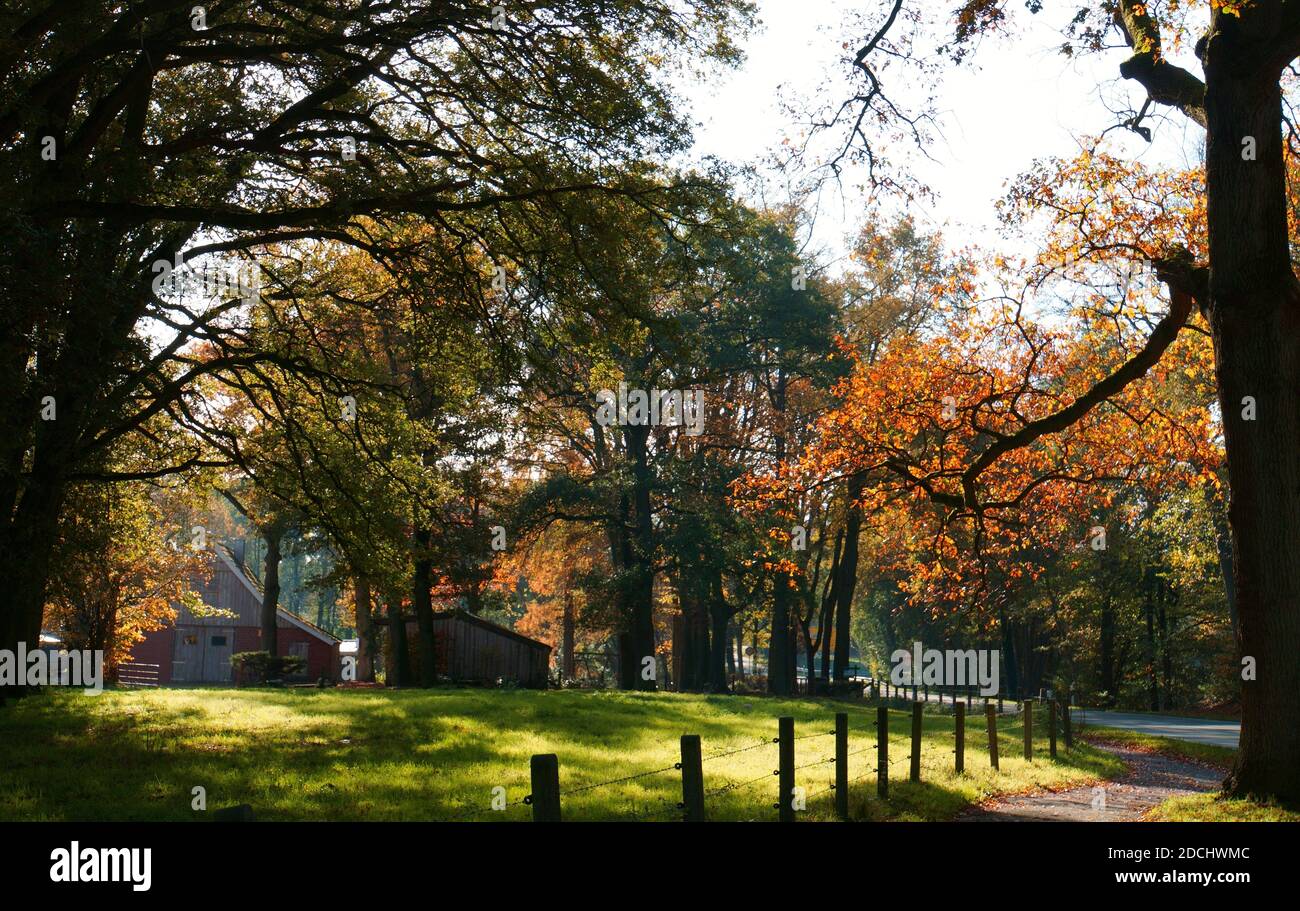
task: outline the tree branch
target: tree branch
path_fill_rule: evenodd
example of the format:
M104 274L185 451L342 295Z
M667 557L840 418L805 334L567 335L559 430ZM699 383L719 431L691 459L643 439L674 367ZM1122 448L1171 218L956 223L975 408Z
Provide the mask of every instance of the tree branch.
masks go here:
M1045 435L1062 431L1080 420L1097 405L1120 392L1131 383L1142 376L1159 360L1188 319L1195 299L1183 290L1181 283L1195 280L1208 281L1206 270L1178 264L1157 263L1157 274L1164 278L1169 274L1181 282L1178 286L1170 282L1171 296L1170 311L1154 328L1143 348L1111 374L1097 383L1068 406L1045 417L1028 423L1015 433L998 439L984 451L963 473L961 480L965 507L979 511L976 486L979 476L1006 453L1026 447Z
M1204 83L1190 72L1164 60L1159 25L1149 13L1148 3L1143 0L1121 0L1115 14L1116 22L1135 54L1119 66L1122 78L1136 80L1144 87L1152 101L1177 108L1203 128L1207 126Z

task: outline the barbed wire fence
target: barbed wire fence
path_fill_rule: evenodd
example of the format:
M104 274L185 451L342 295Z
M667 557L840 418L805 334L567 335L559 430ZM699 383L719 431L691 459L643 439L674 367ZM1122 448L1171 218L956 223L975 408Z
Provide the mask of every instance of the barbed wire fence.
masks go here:
M848 713L836 713L836 729L795 735L793 717L778 718L778 736L702 756L699 735L681 736L681 760L670 765L562 789L559 782L559 763L556 754L538 754L531 758L530 793L513 801L502 803L504 788L489 808L471 807L438 817L443 821L500 819L502 812L520 806L530 806L533 821L561 821L561 803L582 795L659 776L680 778L682 800L663 797L632 798L628 809L613 818L625 821L705 821L707 803L778 779L777 800L772 805L781 821L793 821L796 812L806 810L810 802L834 794L836 818L849 819L849 786L876 777L878 799L887 800L892 767L907 764L911 783L922 781L922 773L947 770L923 754L922 704L912 704L912 728L907 751L897 756L889 756L889 707L878 706L874 739L855 749L849 750ZM776 748L775 767L770 773L735 779L708 789L703 788L705 766L760 750ZM835 737L835 748L830 754L796 764L795 745L826 737ZM811 791L795 785L796 774L824 767L833 768L832 781ZM986 704L990 768L998 771L998 745L996 719L1000 714ZM962 771L964 725L957 725L954 732L958 774ZM850 776L850 759L874 752L877 760ZM1031 758L1032 713L1024 711L1025 758ZM1050 703L1052 758L1054 759L1058 708ZM1070 731L1069 708L1064 711L1064 730Z

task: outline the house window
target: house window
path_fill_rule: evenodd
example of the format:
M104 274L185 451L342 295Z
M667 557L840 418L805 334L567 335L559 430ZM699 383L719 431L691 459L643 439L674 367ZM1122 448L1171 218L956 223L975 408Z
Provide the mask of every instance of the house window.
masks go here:
M184 635L183 640L184 644L188 646L192 646L197 645L198 638L197 635Z
M224 647L227 643L227 636L213 636L211 640L211 645L215 647Z

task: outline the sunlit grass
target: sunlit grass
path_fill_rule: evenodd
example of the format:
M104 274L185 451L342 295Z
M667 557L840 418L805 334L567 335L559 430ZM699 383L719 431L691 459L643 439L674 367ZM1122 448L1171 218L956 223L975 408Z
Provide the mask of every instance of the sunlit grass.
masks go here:
M558 754L565 819L673 819L680 796L679 739L684 732L702 736L707 815L718 820L768 820L776 817L777 717L796 718L796 782L809 797L802 819L831 819L834 811L833 776L834 712L850 715L850 805L853 818L919 820L948 818L968 804L992 795L1077 784L1123 772L1119 760L1083 744L1048 760L1046 731L1039 723L1035 762L1024 762L1019 718L1000 721L1001 770L990 769L982 714L975 710L967 723L966 774L953 774L953 717L928 712L923 722L922 782L908 783L909 712L890 712L891 795L885 803L876 798L874 708L860 703L606 691L330 690L292 689L106 691L101 697L59 691L26 699L0 712L0 818L63 820L186 820L204 815L191 809L193 787L204 787L209 810L238 803L251 804L260 820L528 820L529 756ZM494 787L504 787L509 808L495 813L490 806ZM655 774L581 791L590 785L662 769Z
M1275 805L1225 797L1219 794L1200 794L1185 797L1171 798L1153 809L1146 818L1155 821L1206 822L1300 822L1300 812L1291 811Z

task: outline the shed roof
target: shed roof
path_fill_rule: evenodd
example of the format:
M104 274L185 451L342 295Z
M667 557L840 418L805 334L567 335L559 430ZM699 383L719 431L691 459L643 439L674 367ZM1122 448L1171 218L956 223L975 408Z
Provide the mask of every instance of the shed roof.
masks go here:
M521 642L535 648L551 651L553 647L540 641L523 635L514 630L494 623L460 608L456 608L449 610L435 613L434 617L440 619L458 619Z

